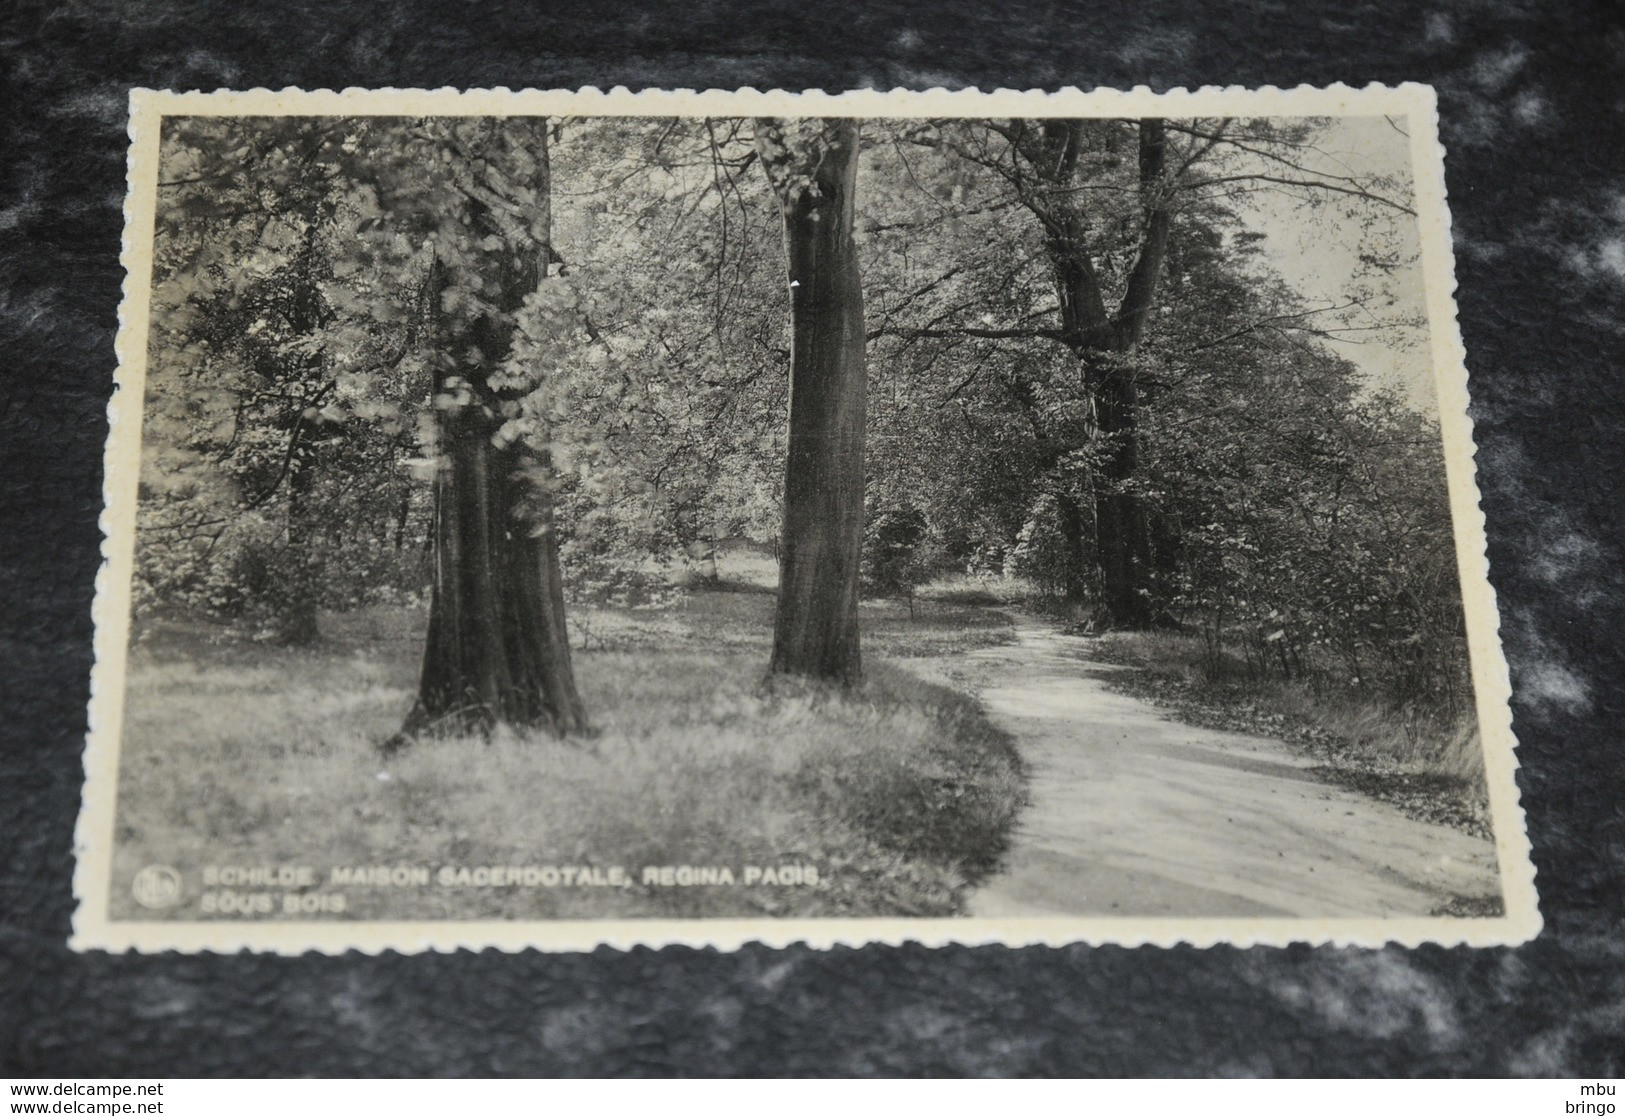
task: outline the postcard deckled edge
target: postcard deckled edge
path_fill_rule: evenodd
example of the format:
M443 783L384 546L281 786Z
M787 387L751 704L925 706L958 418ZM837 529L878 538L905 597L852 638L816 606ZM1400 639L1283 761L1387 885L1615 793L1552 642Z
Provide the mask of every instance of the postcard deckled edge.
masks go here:
M875 944L1245 946L1511 945L1530 940L1541 928L1534 869L1516 779L1510 677L1501 648L1478 489L1464 350L1456 315L1454 265L1435 95L1426 84L1351 86L1109 90L866 90L846 92L603 90L269 90L198 92L132 90L121 262L124 271L100 525L104 536L93 610L95 637L83 796L75 836L73 949L118 951L375 953L495 949L556 951L669 946L733 949L749 944L826 948ZM1408 117L1427 309L1458 563L1503 899L1504 915L1491 918L1329 919L1236 919L1182 918L669 920L368 922L111 922L108 913L130 605L160 132L167 115L253 115L575 115L1134 116L1394 115Z
M108 924L114 828L130 622L137 500L151 289L151 274L162 114L160 101L143 89L130 94L129 138L120 261L124 271L115 342L116 365L113 392L107 406L109 430L104 450L103 507L97 522L102 536L92 609L94 635L87 736L83 759L85 782L74 838L76 907L70 946L85 949Z
M1426 111L1415 115L1412 131L1412 162L1421 236L1430 339L1461 590L1491 816L1507 917L1518 922L1519 941L1531 940L1542 928L1534 863L1515 773L1519 766L1512 716L1510 674L1501 644L1498 599L1490 581L1486 526L1477 479L1477 449L1470 410L1467 358L1455 297L1457 287L1442 142L1435 94L1431 87L1426 88Z

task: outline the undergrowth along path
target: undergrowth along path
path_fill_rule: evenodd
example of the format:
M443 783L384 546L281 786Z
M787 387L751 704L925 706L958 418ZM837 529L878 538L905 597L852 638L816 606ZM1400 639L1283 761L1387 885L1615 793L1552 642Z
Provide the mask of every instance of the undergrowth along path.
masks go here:
M1089 659L1090 638L1065 635L1031 618L1019 618L1013 643L956 657L973 674L993 722L1015 737L1031 772L1030 805L1021 818L1002 868L968 896L969 914L986 917L1039 917L1063 915L1205 917L1409 917L1430 915L1454 903L1493 904L1499 888L1495 850L1489 841L1449 827L1418 821L1383 803L1326 782L1308 770L1315 763L1280 740L1178 723L1147 701L1108 689L1104 678L1125 668Z

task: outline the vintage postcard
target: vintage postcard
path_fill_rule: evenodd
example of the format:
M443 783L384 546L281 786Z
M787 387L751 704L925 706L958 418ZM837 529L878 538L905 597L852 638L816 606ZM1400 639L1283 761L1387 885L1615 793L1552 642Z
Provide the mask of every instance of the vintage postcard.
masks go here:
M1434 95L1426 86L1182 92L288 92L133 93L117 392L113 398L73 945L78 949L326 951L812 943L1512 943L1540 928L1477 492Z

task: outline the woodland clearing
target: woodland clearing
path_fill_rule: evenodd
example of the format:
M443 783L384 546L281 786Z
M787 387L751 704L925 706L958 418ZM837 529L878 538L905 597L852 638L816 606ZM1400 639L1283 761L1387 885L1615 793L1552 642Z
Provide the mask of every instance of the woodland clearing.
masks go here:
M1461 814L1430 818L1377 800L1351 774L1378 766L1369 749L1308 753L1265 690L1254 690L1253 723L1214 721L1224 706L1191 706L1187 687L1167 689L1178 668L1173 642L1073 636L1015 610L1027 589L1019 583L960 578L928 586L913 603L864 601L868 682L853 695L761 688L761 662L771 634L773 564L765 556L740 550L725 557L720 578L673 589L658 606L578 608L578 665L584 694L598 712L591 739L563 743L541 732L431 740L385 762L375 751L410 699L424 610L376 607L324 615L320 645L288 649L206 621L155 623L136 648L121 795L119 861L129 872L165 856L194 881L206 864L618 865L632 870L628 888L350 889L345 917L368 919L1086 914L1327 915L1487 911L1496 904L1493 848ZM642 865L817 865L817 887L644 886ZM1388 768L1445 779L1418 755L1389 757ZM1368 712L1375 738L1393 740L1399 728ZM1458 797L1474 793L1464 774L1449 784ZM1138 670L1103 661L1139 654Z
M426 616L422 609L378 607L323 615L324 638L316 647L295 649L247 639L213 623L156 624L133 654L118 816L118 867L132 874L150 862L170 863L195 882L206 864L316 864L324 881L330 866L390 864L659 866L815 864L824 887L630 887L624 888L350 889L344 916L364 919L948 915L960 912L964 888L994 867L1024 796L1017 751L967 696L921 680L906 668L910 658L1007 642L1011 626L1001 613L923 601L913 617L897 602L866 602L868 680L852 695L760 689L775 596L761 584L731 580L653 608L583 609L587 646L576 651L580 685L596 714L591 738L562 742L542 732L501 731L488 743L458 738L428 740L385 762L376 750L409 705ZM126 918L139 912L120 895Z

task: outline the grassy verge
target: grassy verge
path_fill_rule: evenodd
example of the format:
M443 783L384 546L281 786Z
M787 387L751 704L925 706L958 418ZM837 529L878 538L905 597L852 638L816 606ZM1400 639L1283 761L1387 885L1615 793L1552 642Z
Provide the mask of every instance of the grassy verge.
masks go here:
M1490 837L1480 738L1471 716L1449 726L1405 717L1378 699L1333 684L1245 678L1239 669L1214 678L1197 637L1165 632L1106 634L1096 640L1094 653L1103 660L1139 668L1136 672L1111 676L1111 684L1169 708L1193 723L1285 739L1320 760L1319 772L1328 778L1392 804L1411 816Z
M421 611L376 609L323 617L324 639L315 649L293 650L242 640L212 625L171 623L154 630L133 655L122 758L115 880L127 880L144 865L164 862L182 871L187 895L166 917L198 918L204 866L311 865L323 881L334 866L620 866L633 880L626 887L347 887L345 917L370 919L948 915L959 911L964 887L995 867L1023 799L1024 776L1014 747L965 695L921 681L900 665L911 657L1008 640L1008 620L960 605L922 601L913 620L897 602L865 603L867 684L854 694L762 692L773 599L751 586L685 594L658 609L580 609L576 673L598 734L584 743L517 734L426 742L385 763L374 747L395 729L409 704L425 618ZM728 867L739 881L746 867L814 866L820 884L662 886L642 881L644 867ZM115 886L114 917L152 917Z

